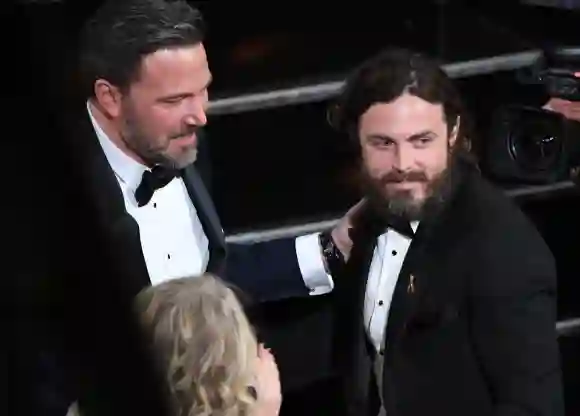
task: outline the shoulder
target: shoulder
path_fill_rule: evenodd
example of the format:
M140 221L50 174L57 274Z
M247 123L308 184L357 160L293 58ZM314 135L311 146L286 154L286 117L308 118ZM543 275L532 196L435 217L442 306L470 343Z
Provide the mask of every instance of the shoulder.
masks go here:
M474 218L475 233L473 233L475 262L479 271L486 274L484 281L488 285L497 283L505 290L512 286L516 287L523 283L529 283L531 279L544 285L555 286L556 274L556 268L553 254L534 223L506 193L480 176L471 180L470 187L468 191L469 201Z
M546 247L543 239L537 227L524 212L514 199L508 196L505 191L478 174L471 174L469 178L464 196L475 226L479 235L484 236L496 243L509 243L520 242L528 247L532 246L537 248Z

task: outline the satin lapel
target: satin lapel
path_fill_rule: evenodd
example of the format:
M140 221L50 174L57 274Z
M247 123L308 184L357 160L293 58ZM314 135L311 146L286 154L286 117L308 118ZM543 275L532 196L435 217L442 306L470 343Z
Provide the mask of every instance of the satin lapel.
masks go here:
M438 216L429 221L425 221L421 223L411 244L400 272L391 302L386 332L387 349L391 341L399 338L404 333L407 321L418 304L427 298L445 293L448 283L444 278L453 279L446 273L442 273L442 263L448 261L449 254L469 227L470 222L468 216L469 208L467 207L469 196L465 193L472 173L462 172L465 176L458 185L452 196ZM436 274L439 281L432 281L431 276Z
M389 347L391 341L399 337L412 310L418 285L424 285L424 281L417 281L419 275L421 279L425 276L417 270L419 266L424 266L426 259L423 253L429 253L429 247L434 248L438 246L434 244L428 239L433 235L431 232L424 232L420 226L410 246L397 279L397 281L389 309L388 319L385 336L385 348Z
M337 275L335 279L335 284L334 295L336 299L336 322L338 326L335 332L337 339L337 345L348 345L352 343L354 334L361 334L360 328L364 325L364 302L366 290L366 284L370 266L376 244L376 238L370 239L354 244L351 256L343 272Z
M189 195L195 208L209 243L210 257L207 269L208 272L219 274L223 273L225 265L226 245L224 234L215 207L207 190L199 174L193 164L182 170L182 177L186 186Z
M89 202L89 206L94 207L95 211L89 214L96 215L99 227L104 233L105 241L110 242L110 252L115 264L122 272L123 280L122 285L127 287L131 294L149 285L150 281L141 246L139 229L137 223L126 211L123 196L115 175L99 143L87 112L84 111L74 135L71 137L70 144L77 170L81 172L85 191Z
M351 236L353 240L353 247L350 258L343 271L335 277L335 287L333 295L335 299L334 339L334 362L342 377L344 397L351 414L366 414L365 409L371 396L369 390L371 386L371 361L364 321L364 302L369 271L378 236L384 231L384 225L369 221L365 218L354 226Z

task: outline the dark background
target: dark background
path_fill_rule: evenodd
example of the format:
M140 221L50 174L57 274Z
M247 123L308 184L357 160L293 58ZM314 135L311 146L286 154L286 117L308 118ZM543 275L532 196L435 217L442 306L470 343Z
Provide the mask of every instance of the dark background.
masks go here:
M447 63L532 49L548 45L580 45L580 19L577 11L520 5L518 1L406 1L402 2L320 3L317 10L298 2L198 2L209 24L207 47L215 81L210 92L212 98L341 78L361 60L388 45L410 46L432 53ZM226 234L330 218L339 215L358 199L344 139L331 132L324 119L328 101L210 118L203 155L212 170L212 191ZM99 1L55 1L20 2L17 6L2 6L4 50L2 59L4 103L17 117L3 110L4 150L26 132L26 143L19 142L18 151L6 150L9 161L18 161L8 170L9 177L26 174L31 183L51 163L40 154L29 154L41 142L50 141L40 120L48 122L55 111L67 111L63 101L77 92L71 71L77 30ZM538 226L557 258L559 275L559 319L580 316L580 219L580 196L577 190L521 202L522 206ZM496 107L510 101L539 105L547 99L539 89L517 85L513 71L508 71L458 80L477 127L479 146L489 139L490 116ZM580 366L578 338L565 338L561 341L569 414L579 414ZM30 241L22 251L23 261L30 261ZM33 168L22 164L22 160L34 161Z

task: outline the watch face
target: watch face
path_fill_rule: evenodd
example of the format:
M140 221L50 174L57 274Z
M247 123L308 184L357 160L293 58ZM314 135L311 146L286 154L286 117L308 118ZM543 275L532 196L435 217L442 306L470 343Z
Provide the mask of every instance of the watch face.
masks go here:
M321 234L321 244L323 248L323 254L327 259L329 261L333 261L337 259L340 259L340 255L337 253L337 249L330 235L326 234Z
M337 257L336 248L333 243L334 242L329 242L328 245L327 255L333 257L331 258L335 258Z
M334 249L334 245L333 242L331 238L325 238L326 241L325 242L324 247L325 245L324 251L331 255Z

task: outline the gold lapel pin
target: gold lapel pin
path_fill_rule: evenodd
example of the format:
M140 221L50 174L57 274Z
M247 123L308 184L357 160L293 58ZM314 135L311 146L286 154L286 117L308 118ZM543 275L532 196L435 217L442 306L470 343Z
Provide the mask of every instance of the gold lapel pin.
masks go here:
M415 276L412 274L410 274L409 279L408 288L407 286L407 291L409 294L413 294L415 291Z

